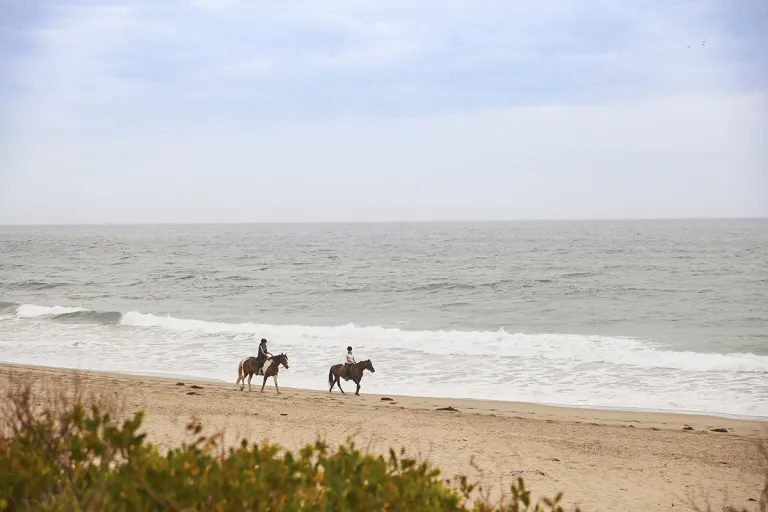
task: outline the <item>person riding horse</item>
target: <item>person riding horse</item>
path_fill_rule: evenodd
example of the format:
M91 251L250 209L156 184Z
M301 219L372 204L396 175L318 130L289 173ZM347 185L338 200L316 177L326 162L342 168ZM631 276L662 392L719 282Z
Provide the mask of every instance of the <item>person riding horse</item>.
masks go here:
M262 338L259 346L258 355L256 359L256 367L259 368L263 367L263 366L266 361L268 357L272 357L272 355L267 349L267 340L264 338Z
M344 375L344 379L348 381L350 378L349 372L352 366L352 365L356 363L352 353L352 347L348 345L347 350L346 361L344 365L345 374Z

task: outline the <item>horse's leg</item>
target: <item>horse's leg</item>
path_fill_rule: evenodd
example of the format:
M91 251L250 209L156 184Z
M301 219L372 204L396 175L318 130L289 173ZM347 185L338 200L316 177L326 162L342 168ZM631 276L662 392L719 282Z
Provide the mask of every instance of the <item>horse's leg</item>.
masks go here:
M266 375L264 375L263 383L262 385L261 392L263 393L265 385L266 385L266 380L267 382L268 376Z
M251 382L253 375L254 374L249 372L248 378L248 382L249 392L252 391L251 386ZM243 386L244 388L244 385Z
M335 379L335 382L339 389L342 393L343 395L344 393L344 392L341 386L340 381L340 376L337 375Z
M357 388L355 394L355 395L359 396L360 384L360 380L356 380L355 382L357 386Z
M276 389L277 394L279 395L280 393L278 385L277 374L276 374L274 375L273 376L274 382Z

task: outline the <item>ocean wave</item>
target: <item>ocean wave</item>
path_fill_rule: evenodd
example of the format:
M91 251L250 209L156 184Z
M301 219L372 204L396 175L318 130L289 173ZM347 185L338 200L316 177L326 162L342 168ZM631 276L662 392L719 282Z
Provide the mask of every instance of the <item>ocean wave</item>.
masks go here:
M225 277L221 278L222 280L227 281L249 281L253 279L247 276L235 275ZM261 270L263 269L258 269Z
M43 306L0 301L0 312L14 311L16 317L28 319L37 318L46 318L51 320L72 323L91 323L109 325L115 325L119 324L123 316L122 312L106 311L96 311L84 308L76 307L54 306Z
M16 317L23 318L50 317L72 313L88 311L88 309L76 307L50 306L41 306L29 304L22 304L17 307L16 312Z
M90 310L81 310L54 315L52 318L54 320L71 323L92 323L108 325L115 325L119 324L123 316L123 314L119 312L102 312Z
M63 283L55 282L50 282L30 280L24 280L26 281L13 282L9 284L9 288L11 289L32 290L37 291L51 289L64 286L68 286L72 283L61 282Z
M4 312L8 311L15 310L18 308L19 304L14 302L12 302L0 301L0 312Z
M399 293L426 292L435 294L442 291L463 291L480 290L486 288L494 288L506 285L519 283L521 281L514 279L500 279L502 280L473 283L445 282L436 283L432 283L410 287L394 287L385 291ZM341 293L355 293L369 291L371 290L371 284L367 283L356 287L347 286L334 289L333 291ZM322 295L328 293L326 289L310 292L310 294ZM523 283L520 287L527 287Z
M509 333L503 327L496 331L473 331L441 330L427 331L405 330L394 327L362 326L351 324L335 326L275 325L252 322L231 323L179 318L132 311L123 313L93 311L84 308L22 304L16 307L16 316L20 318L49 317L53 321L86 322L144 329L152 329L192 335L223 336L242 335L248 337L273 339L282 344L291 344L309 348L335 350L348 344L369 349L419 352L424 356L443 356L492 358L513 366L525 361L543 360L566 364L602 363L614 366L647 369L651 371L720 372L733 373L740 372L768 374L768 356L740 353L727 354L672 351L646 340L626 337L590 335Z
M443 290L472 290L486 288L491 288L507 284L515 283L515 279L503 279L497 281L474 283L476 284L467 283L449 282L433 283L402 289L396 291L415 292L437 292Z

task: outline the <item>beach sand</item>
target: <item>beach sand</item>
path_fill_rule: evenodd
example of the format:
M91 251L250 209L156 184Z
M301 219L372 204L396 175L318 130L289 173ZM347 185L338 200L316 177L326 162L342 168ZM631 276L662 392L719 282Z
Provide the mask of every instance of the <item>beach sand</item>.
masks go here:
M146 411L144 429L151 442L170 447L186 439L185 426L192 415L202 420L206 432L224 431L226 443L235 444L244 437L253 442L267 440L293 450L322 436L334 446L351 436L357 445L376 453L387 453L390 447L404 447L409 455L435 463L447 477L462 474L482 482L495 499L519 475L537 495L551 496L564 491L564 504L581 506L584 511L622 511L691 510L686 504L690 495L704 508L707 497L714 511L721 511L725 503L755 511L763 488L766 469L757 445L768 433L768 423L689 415L595 410L478 400L425 398L388 395L391 401L382 401L382 395L366 395L364 377L360 396L354 396L354 383L346 383L346 394L283 388L278 396L270 378L264 393L259 393L261 378L253 378L254 391L238 391L233 382L226 383L79 371L81 385L124 402L126 412ZM74 385L74 371L52 368L2 364L1 388L8 387L8 374L38 379L66 389ZM715 428L728 428L728 433L711 432ZM438 410L450 406L458 411Z

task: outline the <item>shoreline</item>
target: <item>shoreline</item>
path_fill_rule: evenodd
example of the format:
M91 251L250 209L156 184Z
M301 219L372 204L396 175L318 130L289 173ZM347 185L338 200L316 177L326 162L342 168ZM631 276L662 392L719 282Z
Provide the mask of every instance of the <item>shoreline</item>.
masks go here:
M388 396L403 399L417 399L447 401L464 401L495 404L507 404L511 407L523 408L532 407L549 408L573 412L580 411L589 411L622 414L666 415L687 417L708 418L719 420L727 420L764 423L768 429L768 416L756 416L683 410L624 407L586 405L575 405L540 402L531 402L508 400L499 400L488 398L454 397L445 397L415 394L411 395L396 394L364 393L365 395L379 397ZM168 374L152 372L131 372L112 370L95 370L9 362L0 360L0 368L10 368L15 367L29 369L39 368L66 371L77 373L86 373L106 375L118 375L141 378L167 380L185 380L192 383L204 383L225 385L229 384L234 386L234 381L180 374ZM324 392L324 389L301 388L281 386L281 389L303 392ZM267 387L273 385L271 379L267 383ZM338 393L338 389L334 387L334 393ZM255 387L255 378L252 383Z
M714 423L745 436L751 436L747 431L751 430L753 434L762 428L768 438L768 418L760 417L756 419L689 412L644 410L625 408L620 409L583 406L575 406L486 399L439 397L412 395L369 393L362 392L358 399L365 398L379 401L383 398L392 398L407 409L417 403L429 402L442 407L460 404L475 414L506 412L527 416L552 416L562 420L584 419L587 414L597 424L636 423L648 424L652 428L661 429L670 425L693 426ZM109 378L119 376L132 381L174 383L182 381L187 385L201 384L215 385L236 391L235 383L222 380L171 374L145 374L130 372L87 370L40 365L34 365L0 362L0 372L16 371L21 373L40 372ZM281 392L292 392L302 395L355 396L349 389L342 395L336 387L333 391L298 388L280 385ZM275 392L273 380L268 379L264 393ZM259 393L261 385L255 377L252 382L253 393Z
M262 394L254 383L252 392L237 390L234 383L172 376L152 376L0 363L0 392L5 393L10 375L35 381L35 385L71 392L77 375L82 391L93 391L122 407L126 415L145 410L142 428L149 441L167 449L188 440L185 427L191 417L200 420L206 433L222 432L225 446L236 446L242 438L252 443L268 441L294 451L321 438L336 447L350 437L361 450L386 455L390 448L406 450L407 455L432 463L448 478L462 474L486 487L492 499L498 499L511 482L521 476L537 498L564 492L563 506L577 505L585 511L604 510L686 510L686 498L693 493L702 506L702 488L711 503L720 504L726 497L731 505L754 512L768 471L757 445L768 437L767 422L718 418L710 416L572 408L487 400L432 398L391 395L342 393L281 387L278 396L271 378Z

